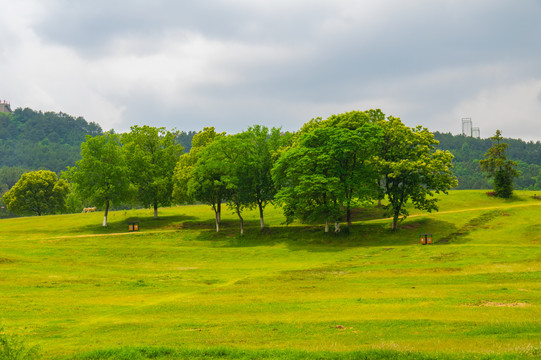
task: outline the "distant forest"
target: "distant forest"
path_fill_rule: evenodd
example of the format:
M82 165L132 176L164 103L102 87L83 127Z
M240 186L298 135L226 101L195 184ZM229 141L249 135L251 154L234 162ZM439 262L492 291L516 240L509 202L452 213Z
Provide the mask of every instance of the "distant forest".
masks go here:
M23 109L17 108L12 114L0 113L0 169L6 167L14 167L26 170L49 170L59 174L68 166L72 166L81 158L80 154L81 150L80 146L85 140L86 135L94 136L103 134L102 128L96 123L87 121L82 117L74 117L64 113L34 111L28 108ZM196 131L180 132L177 137L177 141L185 148L184 152L189 152L191 145L191 140Z
M438 148L442 150L449 150L455 157L453 161L454 167L454 174L457 176L459 184L455 189L490 189L492 186L481 171L479 164L479 160L483 159L484 155L492 144L490 138L484 139L480 139L447 133L434 132L435 138L440 141ZM516 161L521 175L515 181L515 189L534 190L541 190L541 142L528 142L518 139L505 138L503 141L509 145L507 152L508 159Z
M81 117L74 117L64 113L44 112L18 108L11 114L0 113L0 194L8 190L24 171L44 169L53 171L59 174L69 166L73 166L80 157L80 146L86 135L95 136L103 133L100 126ZM435 138L440 141L439 149L448 150L454 155L454 172L459 181L458 189L491 189L492 185L481 171L478 163L492 144L490 139L480 139L447 133L434 132ZM525 142L519 139L504 139L509 144L508 158L517 161L521 175L515 182L515 189L541 190L541 142ZM183 146L185 152L190 152L191 141L196 131L179 132L176 142Z
M19 108L10 114L0 113L0 167L18 167L30 170L47 169L58 173L69 165L73 165L80 157L80 144L85 141L85 135L93 136L102 134L102 128L97 123L89 123L82 117L75 118L67 114L50 112L43 113L27 108L23 109Z

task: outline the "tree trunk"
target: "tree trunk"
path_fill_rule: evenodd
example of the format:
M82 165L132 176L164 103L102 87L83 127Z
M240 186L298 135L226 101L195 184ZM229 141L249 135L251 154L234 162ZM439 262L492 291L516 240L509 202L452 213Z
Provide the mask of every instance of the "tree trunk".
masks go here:
M156 201L154 204L154 219L157 219L158 217L158 204Z
M105 209L104 217L102 226L105 227L107 227L107 219L109 208L109 200L106 200Z
M237 205L236 211L238 216L240 220L240 235L242 236L244 235L243 220L239 207Z
M399 215L398 213L395 213L393 217L392 227L392 231L396 231L397 229L397 227Z
M352 218L351 213L351 209L349 205L350 204L348 204L346 212L347 224L348 227L351 227L352 221L351 216Z
M325 223L325 233L328 233L329 231L329 224L327 220Z
M218 224L221 223L221 201L218 201L217 205L217 209L216 218Z
M262 203L257 204L259 205L260 221L260 225L261 229L264 229L265 225L264 223L264 219Z
M340 227L340 223L339 222L335 222L335 233L339 233L341 231Z

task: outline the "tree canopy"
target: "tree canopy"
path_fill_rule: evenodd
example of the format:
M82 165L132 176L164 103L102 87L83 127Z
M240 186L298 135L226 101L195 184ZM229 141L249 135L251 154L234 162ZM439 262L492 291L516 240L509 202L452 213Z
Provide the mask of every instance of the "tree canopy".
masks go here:
M376 193L377 174L372 163L376 151L382 138L382 133L377 124L373 123L365 112L354 111L332 116L325 120L314 119L302 128L297 138L278 160L273 171L273 178L279 189L277 199L284 207L285 214L290 222L294 217L307 222L324 222L328 232L328 223L333 222L337 224L345 218L348 224L351 224L351 209L365 200L372 199ZM338 224L334 231L339 231Z
M81 146L81 160L77 161L76 165L64 173L66 177L72 185L73 189L80 197L85 199L95 206L105 206L105 210L103 226L107 226L107 219L109 208L112 203L121 202L129 198L129 181L125 158L121 149L120 136L113 133L105 133L107 134L93 137L87 136L86 140Z
M507 152L508 144L503 142L502 141L501 131L497 130L495 135L491 138L493 144L486 154L484 159L479 161L480 166L483 171L487 173L487 178L494 178L494 192L495 196L503 198L510 198L513 192L513 184L514 178L519 176L519 172L516 170L517 162L507 159Z
M385 194L389 202L388 209L393 218L392 229L396 231L399 218L404 219L408 214L405 204L410 200L415 208L430 212L438 209L437 200L433 198L434 193L446 192L457 185L457 181L452 172L452 161L453 155L447 151L436 150L437 141L427 129L422 127L410 128L404 125L399 118L390 116L386 119L379 122L384 132L383 144L377 159L377 166L382 177Z
M136 199L145 206L153 206L154 212L154 218L158 218L158 206L170 206L173 187L173 175L178 159L182 152L182 146L175 143L175 134L165 130L165 128L156 128L145 125L141 127L137 126L132 126L130 132L122 135L123 152L125 157L129 178L131 182L135 186L137 193Z
M3 200L9 210L16 214L25 215L36 215L53 214L58 213L64 210L65 206L66 197L69 191L68 183L62 179L58 179L58 176L53 172L45 170L23 173L20 179L10 190L3 195Z

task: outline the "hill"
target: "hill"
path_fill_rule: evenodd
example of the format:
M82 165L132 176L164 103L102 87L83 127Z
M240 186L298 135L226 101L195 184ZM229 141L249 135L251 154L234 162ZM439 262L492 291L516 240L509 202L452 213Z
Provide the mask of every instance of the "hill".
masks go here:
M65 170L67 166L74 166L75 162L80 159L80 144L85 141L85 135L95 136L104 133L98 123L88 122L82 117L74 117L65 113L45 112L37 111L27 108L23 109L18 108L12 113L0 113L0 169L4 167L15 167L28 170L46 169L58 173ZM191 145L191 141L196 132L192 131L185 132L181 131L177 136L177 142L183 146L185 152L189 152Z
M459 181L458 189L488 189L492 187L479 167L479 160L483 159L484 155L492 144L490 139L480 139L447 133L434 132L435 139L441 142L437 148L450 151L455 157L453 161L454 166L454 172ZM521 173L520 177L515 180L515 189L541 190L541 142L526 142L520 139L505 138L504 142L508 143L509 147L507 152L508 158L518 162L518 168Z
M0 113L0 167L17 167L30 170L45 169L59 173L68 166L72 166L80 157L80 145L85 139L86 135L98 135L102 133L101 127L97 123L87 122L83 117L74 117L64 113L47 112L43 113L27 108L23 109L17 108L12 114Z
M195 358L268 359L537 359L541 353L541 224L539 216L541 201L533 198L533 192L519 191L512 201L488 197L481 191L451 191L449 196L442 196L440 213L425 214L411 209L412 216L404 222L398 232L389 232L390 219L367 219L360 213L349 234L323 234L323 226L283 225L282 209L268 207L267 222L271 227L261 234L256 211L246 214L246 236L240 239L234 215L224 212L222 232L213 231L213 215L208 206L186 206L160 209L161 219L153 220L149 209L111 212L109 229L101 228L102 213L49 216L0 220L0 294L0 312L7 332L26 336L31 344L39 344L44 359L191 359ZM419 245L419 234L432 233L436 245ZM139 221L140 232L128 232L128 222Z

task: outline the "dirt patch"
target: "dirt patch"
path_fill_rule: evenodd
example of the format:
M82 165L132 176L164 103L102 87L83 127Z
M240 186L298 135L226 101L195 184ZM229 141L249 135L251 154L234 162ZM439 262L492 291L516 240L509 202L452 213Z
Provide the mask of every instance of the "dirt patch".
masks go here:
M526 307L530 306L530 304L522 302L506 302L508 303L500 302L486 301L482 301L476 304L470 305L467 306L476 307Z
M14 261L7 258L0 258L0 264L5 263L13 263Z
M399 228L404 229L410 230L419 228L422 224L418 223L414 223L412 224L403 225Z

